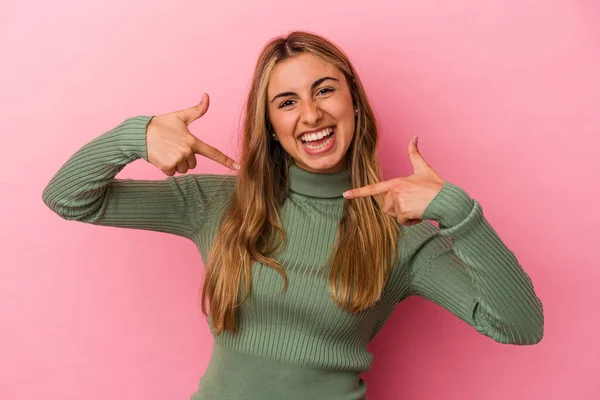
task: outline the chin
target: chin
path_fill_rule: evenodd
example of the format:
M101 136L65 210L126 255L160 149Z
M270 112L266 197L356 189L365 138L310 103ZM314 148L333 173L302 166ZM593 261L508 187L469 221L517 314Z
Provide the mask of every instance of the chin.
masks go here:
M328 157L325 159L300 159L300 167L303 167L317 173L331 173L331 170L342 170L346 165L340 165L342 162L342 157L337 156L333 157Z

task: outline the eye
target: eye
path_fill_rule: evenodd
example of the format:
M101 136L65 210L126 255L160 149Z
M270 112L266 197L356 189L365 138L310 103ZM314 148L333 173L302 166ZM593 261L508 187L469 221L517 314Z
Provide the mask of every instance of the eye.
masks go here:
M283 102L277 107L280 108L281 108L289 106L293 104L293 100L287 100Z
M317 94L326 94L334 91L334 89L329 87L325 87L327 88L323 88L318 91Z

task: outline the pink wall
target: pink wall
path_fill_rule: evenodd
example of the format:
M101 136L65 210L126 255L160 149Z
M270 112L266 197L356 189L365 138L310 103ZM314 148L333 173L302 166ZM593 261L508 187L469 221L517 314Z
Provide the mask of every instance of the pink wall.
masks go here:
M188 399L209 359L212 340L196 299L202 276L201 260L192 242L165 234L89 226L59 219L41 203L42 189L62 163L80 146L130 116L169 112L195 104L204 90L211 94L211 110L191 131L233 155L241 110L256 55L267 39L295 28L319 32L340 44L350 55L361 74L383 128L381 159L388 176L410 174L405 148L409 136L420 134L420 150L442 177L460 185L482 203L486 216L528 271L545 306L546 334L541 344L530 347L500 345L480 335L449 313L421 299L412 299L400 305L390 321L370 347L377 359L367 378L369 400L504 399L599 399L600 260L591 250L598 247L600 118L600 6L591 0L385 1L358 2L309 0L294 3L278 1L171 1L158 5L147 1L29 2L3 1L0 14L2 142L0 189L1 252L0 285L0 400ZM164 174L139 160L126 168L119 177L163 179ZM224 172L218 164L200 158L196 172Z

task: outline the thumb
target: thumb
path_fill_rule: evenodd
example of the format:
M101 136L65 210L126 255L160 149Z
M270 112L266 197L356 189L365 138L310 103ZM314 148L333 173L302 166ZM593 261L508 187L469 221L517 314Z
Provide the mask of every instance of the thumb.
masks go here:
M198 119L204 115L207 111L209 107L210 99L207 93L202 95L200 102L196 105L187 109L178 112L177 116L188 126L194 121Z
M411 140L409 144L408 152L410 161L414 169L414 174L425 172L430 170L431 168L425 160L421 154L418 148L418 136L414 136Z

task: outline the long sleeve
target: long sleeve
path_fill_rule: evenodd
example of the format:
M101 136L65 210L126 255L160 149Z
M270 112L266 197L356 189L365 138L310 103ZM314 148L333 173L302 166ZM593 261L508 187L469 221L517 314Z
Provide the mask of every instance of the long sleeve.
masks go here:
M536 295L530 278L520 265L513 252L508 249L485 218L480 203L473 199L461 188L446 181L443 188L426 209L422 219L439 221L439 228L427 221L409 228L413 238L418 238L410 262L411 279L408 295L418 295L436 303L454 314L483 334L500 343L524 345L539 343L543 336L544 319L542 303Z
M49 208L64 219L100 225L164 232L191 238L199 228L216 194L221 191L224 183L230 191L235 177L227 175L191 174L181 175L160 180L147 180L115 179L116 175L128 164L141 158L147 161L146 128L152 116L136 116L127 119L117 126L86 144L68 159L43 190L42 199Z

